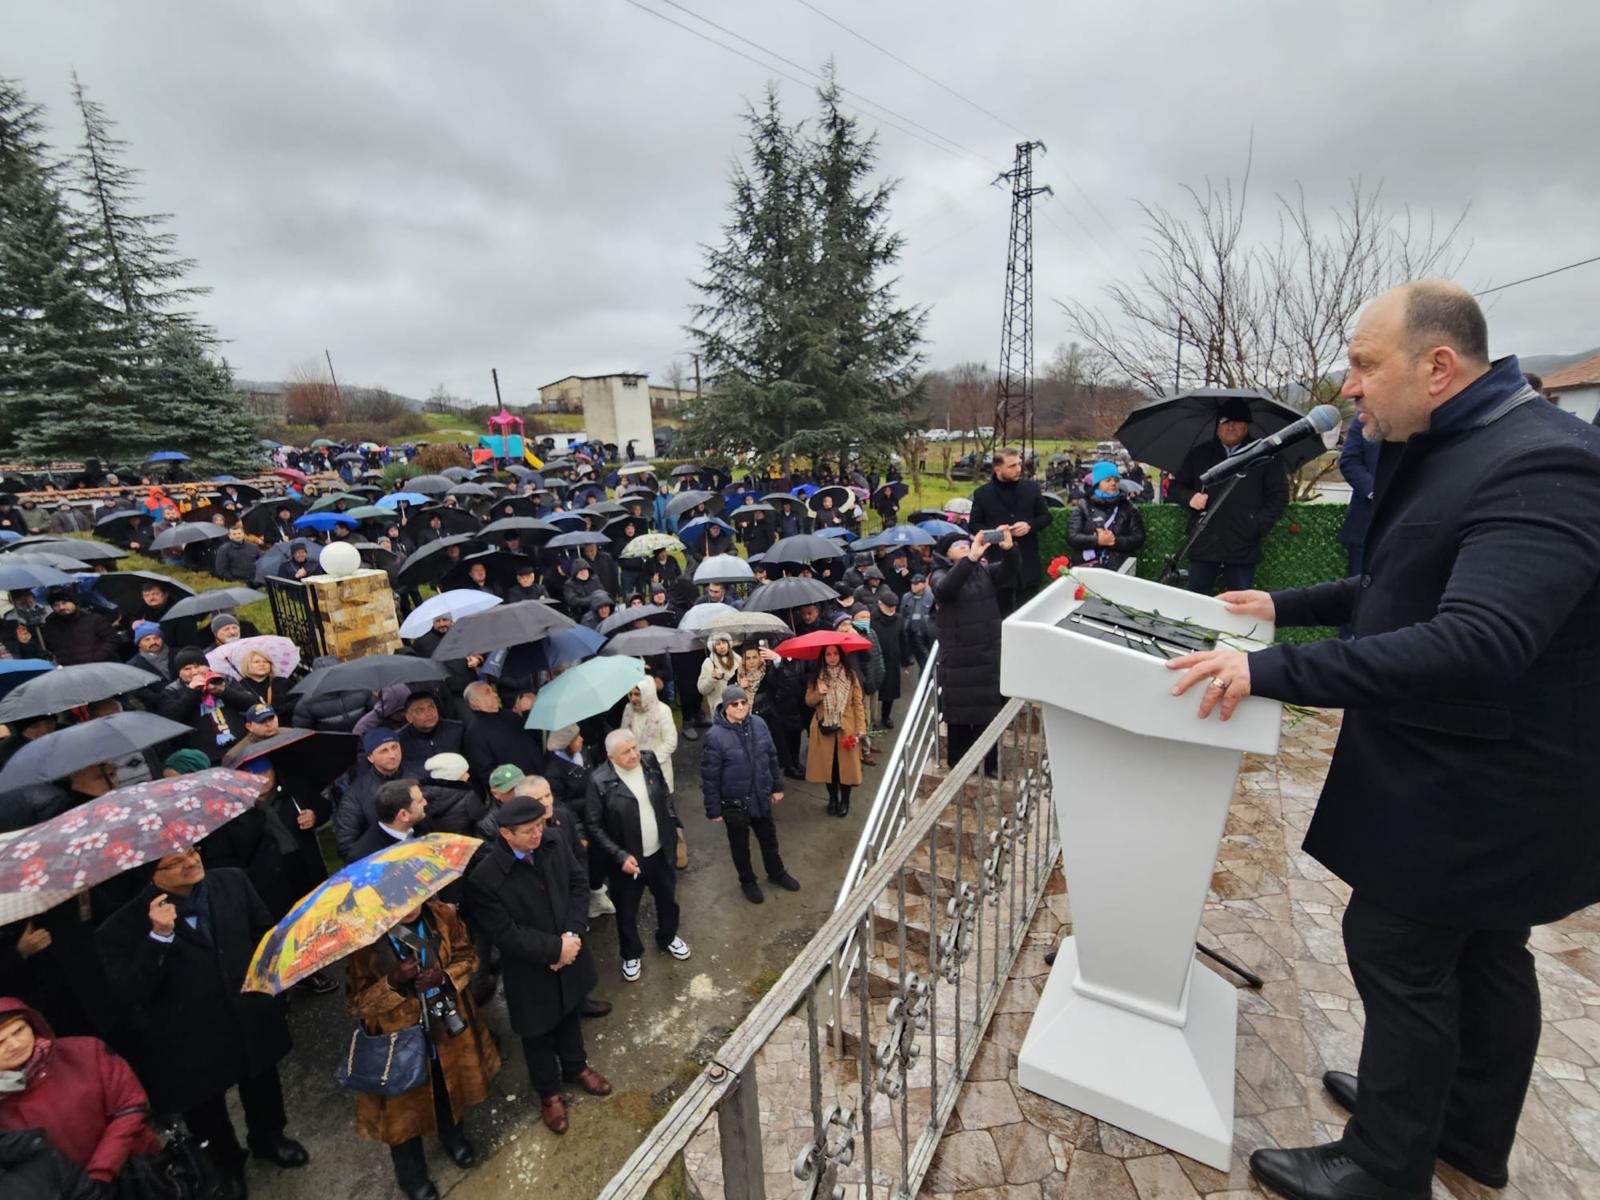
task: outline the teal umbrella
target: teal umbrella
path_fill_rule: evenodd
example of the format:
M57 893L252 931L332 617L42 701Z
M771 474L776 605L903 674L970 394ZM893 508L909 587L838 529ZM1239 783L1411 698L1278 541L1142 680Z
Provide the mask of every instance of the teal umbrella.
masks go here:
M645 673L643 660L637 658L616 656L591 659L566 671L540 691L525 723L525 728L548 730L560 729L607 710L640 683Z

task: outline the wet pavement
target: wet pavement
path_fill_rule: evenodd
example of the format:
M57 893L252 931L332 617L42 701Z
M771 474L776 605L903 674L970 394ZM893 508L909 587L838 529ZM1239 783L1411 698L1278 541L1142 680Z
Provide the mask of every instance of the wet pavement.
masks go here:
M682 963L653 948L654 903L646 894L639 925L647 947L642 979L630 985L621 979L614 917L597 918L590 940L601 978L595 995L616 1005L610 1016L584 1022L589 1060L616 1088L609 1098L576 1097L570 1106L570 1131L558 1138L542 1126L518 1041L511 1033L501 996L486 1007L486 1018L500 1041L505 1062L489 1102L467 1114L465 1126L483 1161L473 1171L458 1170L430 1137L428 1157L439 1190L459 1200L526 1194L557 1198L594 1197L709 1056L831 912L879 775L869 767L846 820L827 817L825 788L790 780L776 820L785 864L803 886L797 894L766 886L766 903L752 906L739 891L723 829L705 819L699 791L699 743L683 742L676 755L677 801L690 851L690 866L679 874L680 932L694 953ZM309 1147L311 1166L291 1172L252 1162L247 1183L257 1200L356 1200L398 1195L386 1147L355 1135L353 1096L334 1083L333 1071L353 1028L341 994L318 997L296 993L290 1013L296 1049L281 1067L289 1113L289 1133ZM236 1128L244 1132L236 1097L231 1097Z

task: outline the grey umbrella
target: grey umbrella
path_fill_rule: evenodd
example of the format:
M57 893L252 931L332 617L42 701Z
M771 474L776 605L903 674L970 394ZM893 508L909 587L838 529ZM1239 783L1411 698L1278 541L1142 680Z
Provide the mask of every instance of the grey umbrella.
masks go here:
M222 526L208 522L204 523L184 523L168 528L158 535L151 544L151 550L158 551L180 548L196 543L226 539L229 530Z
M540 601L521 601L495 607L463 618L456 622L435 648L431 657L439 662L496 651L539 640L556 631L574 627L577 622Z
M695 569L692 580L696 584L722 583L729 584L750 583L754 581L754 570L737 554L723 554L707 557Z
M799 534L779 539L766 551L763 561L770 565L807 565L818 560L847 556L847 550L836 541L810 534Z
M0 773L0 792L62 779L83 768L117 760L160 743L191 736L190 726L148 712L122 712L77 724L42 736L18 750Z
M209 613L230 612L244 605L266 599L266 594L249 587L231 587L207 591L178 601L161 618L162 623L184 617L198 617Z
M670 617L671 613L667 608L657 605L648 604L619 609L599 625L598 632L606 637L627 629L637 620L655 621L656 618Z
M665 507L666 517L674 518L702 504L708 505L708 512L714 513L721 510L724 500L718 493L705 490L689 490L675 494Z
M127 557L129 552L105 543L88 539L40 536L20 539L6 547L0 549L0 553L23 553L27 554L48 553L62 556L83 562L108 561Z
M808 604L825 604L833 602L838 598L833 587L819 579L796 576L774 580L753 590L745 602L745 610L752 612L775 612Z
M613 655L645 657L661 654L693 651L701 648L700 638L693 631L657 626L641 630L626 630L613 636L599 652L600 655Z
M0 703L0 724L11 724L24 719L57 714L146 687L160 679L154 673L123 663L91 663L59 667L17 686Z
M38 587L69 586L76 582L74 577L55 567L23 558L16 560L0 559L0 590L8 591L30 589Z
M404 481L402 485L405 490L432 495L442 495L448 492L455 485L454 481L446 476L437 474L412 477Z

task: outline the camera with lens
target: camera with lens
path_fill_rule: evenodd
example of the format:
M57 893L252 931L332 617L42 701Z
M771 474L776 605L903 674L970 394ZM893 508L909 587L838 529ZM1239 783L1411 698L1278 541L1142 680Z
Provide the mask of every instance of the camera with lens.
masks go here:
M468 1029L467 1023L460 1013L453 997L447 992L441 989L434 994L423 999L424 1022L430 1029L442 1034L442 1040L456 1037Z

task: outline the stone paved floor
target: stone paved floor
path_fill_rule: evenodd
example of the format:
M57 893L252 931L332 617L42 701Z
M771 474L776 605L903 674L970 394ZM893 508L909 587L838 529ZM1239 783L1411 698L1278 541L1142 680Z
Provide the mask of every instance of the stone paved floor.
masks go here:
M1267 983L1260 992L1240 989L1234 1166L1226 1175L1017 1087L1015 1058L1032 1013L1025 999L1040 987L1047 972L1035 948L1054 944L1071 922L1067 895L1047 895L1029 932L1030 946L1018 959L1010 995L995 1018L924 1185L923 1195L944 1200L1236 1200L1264 1194L1250 1179L1244 1162L1255 1147L1333 1140L1342 1128L1343 1115L1325 1098L1319 1076L1328 1068L1355 1070L1363 1014L1345 960L1339 925L1349 890L1299 850L1337 732L1337 715L1317 715L1286 728L1277 759L1247 759L1228 823L1203 923L1203 939L1255 970ZM1534 932L1533 945L1543 996L1544 1034L1512 1161L1510 1188L1494 1193L1441 1165L1434 1187L1434 1200L1579 1200L1600 1197L1600 910L1599 906Z

